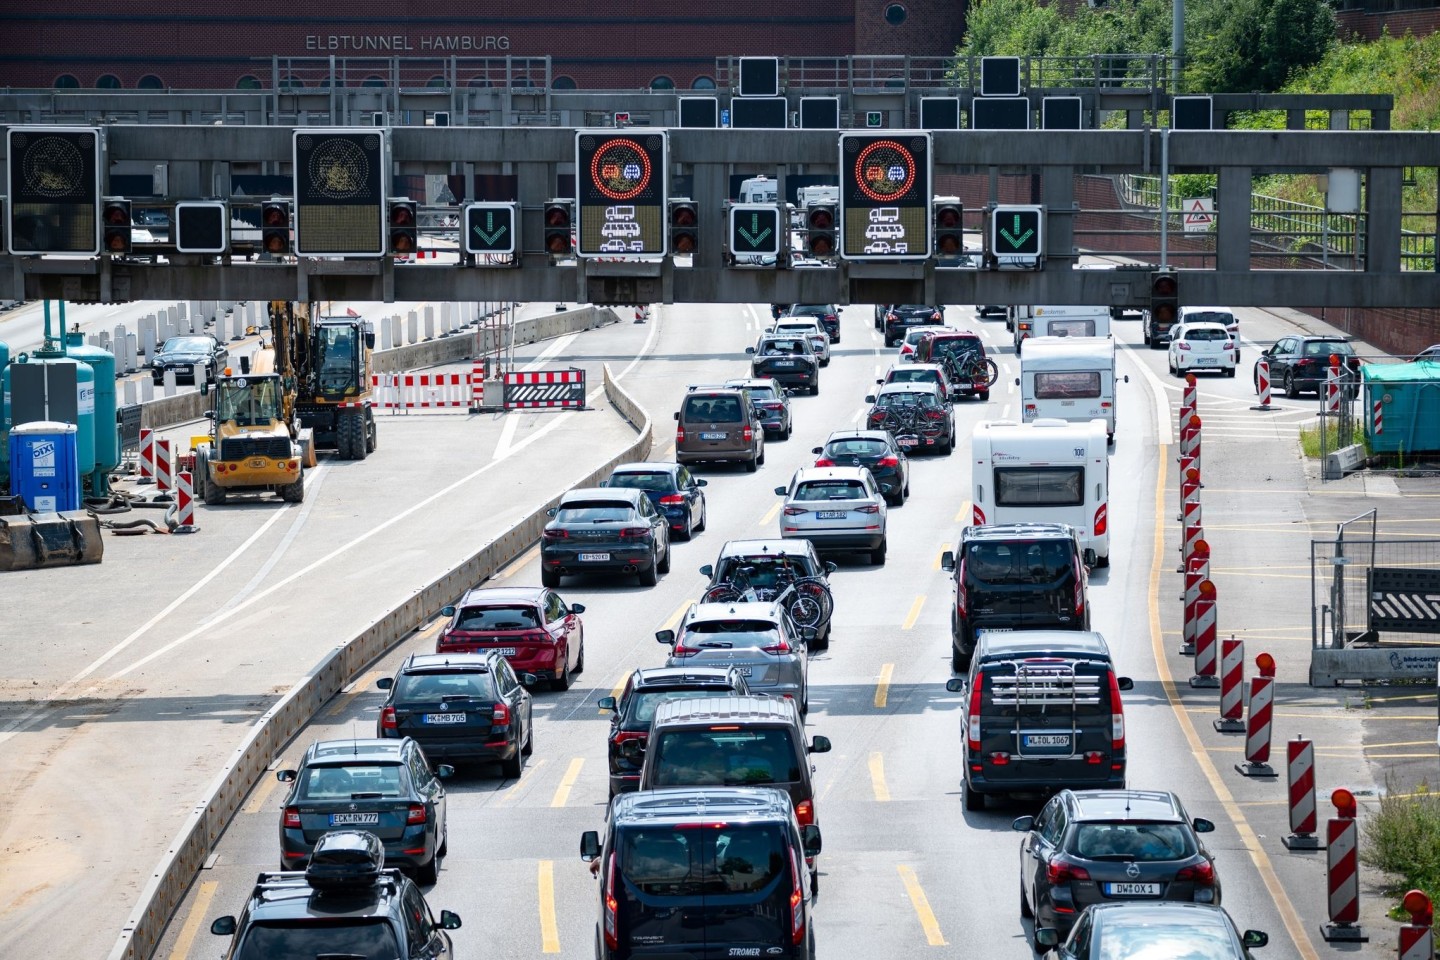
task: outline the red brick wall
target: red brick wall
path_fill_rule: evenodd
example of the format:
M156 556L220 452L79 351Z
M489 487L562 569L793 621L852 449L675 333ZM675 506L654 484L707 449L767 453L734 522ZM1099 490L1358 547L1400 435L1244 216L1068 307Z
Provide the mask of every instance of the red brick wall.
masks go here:
M1356 11L1338 12L1336 16L1337 22L1337 33L1343 40L1355 36L1368 40L1378 39L1386 30L1393 37L1400 37L1409 32L1418 37L1428 36L1440 28L1440 8L1374 14Z
M862 55L952 56L963 38L965 0L856 0L854 53ZM906 15L901 25L892 25L884 18L887 8L896 4L904 8Z

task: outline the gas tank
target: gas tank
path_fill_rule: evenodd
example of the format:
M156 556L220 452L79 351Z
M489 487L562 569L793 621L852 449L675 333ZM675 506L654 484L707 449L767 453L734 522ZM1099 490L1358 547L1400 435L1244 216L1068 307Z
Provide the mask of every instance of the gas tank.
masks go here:
M94 470L108 472L114 470L120 464L120 457L115 370L116 358L109 350L87 344L82 333L72 331L66 334L66 355L90 366L94 375L94 404L93 408L94 440Z

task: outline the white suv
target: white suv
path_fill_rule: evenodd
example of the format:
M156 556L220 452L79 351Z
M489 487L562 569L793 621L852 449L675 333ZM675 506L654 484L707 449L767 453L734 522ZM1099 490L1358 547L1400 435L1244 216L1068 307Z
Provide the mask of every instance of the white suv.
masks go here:
M809 539L818 551L867 552L874 565L884 565L887 551L887 504L880 487L867 467L808 467L797 470L789 485L775 488L776 494L785 498L779 518L781 537Z
M1200 370L1221 370L1226 377L1234 377L1239 360L1239 345L1237 335L1227 330L1223 323L1207 322L1180 322L1172 328L1168 349L1169 372L1176 377Z

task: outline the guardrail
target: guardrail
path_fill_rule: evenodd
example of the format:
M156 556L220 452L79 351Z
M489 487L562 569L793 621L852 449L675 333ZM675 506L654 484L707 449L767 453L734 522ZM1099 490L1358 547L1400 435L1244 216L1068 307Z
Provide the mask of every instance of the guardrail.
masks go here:
M342 643L258 720L186 821L140 894L140 900L109 954L109 960L150 960L170 921L237 810L289 741L311 721L326 703L370 664L407 638L436 611L474 585L487 579L537 541L548 518L546 511L560 501L557 493L461 564L432 581L358 635ZM635 441L579 482L578 486L595 486L618 464L647 459L653 445L653 425L647 413L615 381L607 364L604 368L604 391L613 408L638 431Z

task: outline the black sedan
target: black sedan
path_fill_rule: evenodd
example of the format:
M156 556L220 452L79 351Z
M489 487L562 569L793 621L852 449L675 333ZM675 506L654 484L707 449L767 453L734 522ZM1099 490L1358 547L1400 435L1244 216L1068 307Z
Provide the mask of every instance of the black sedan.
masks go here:
M203 369L206 380L214 380L228 361L228 349L211 334L188 334L168 338L156 351L151 363L153 382L157 385L162 384L165 370L175 370L177 383L184 381L196 383L195 371L197 367Z
M1036 928L1049 927L1066 933L1084 907L1097 903L1163 900L1220 904L1221 889L1212 858L1196 835L1213 831L1212 822L1199 818L1191 820L1177 797L1171 792L1142 790L1063 790L1048 802L1037 817L1019 817L1012 826L1026 835L1020 846L1021 915L1036 917Z
M1346 382L1346 393L1352 395L1359 380L1360 361L1351 344L1341 337L1314 335L1292 335L1283 337L1261 353L1261 357L1268 361L1270 381L1275 389L1284 391L1287 397L1297 397L1303 392L1320 393L1328 377L1330 355L1338 355L1341 359L1341 376ZM1259 390L1258 359L1253 374L1257 394Z
M659 575L670 571L670 520L653 505L645 491L603 487L575 489L564 494L559 505L546 512L552 518L542 531L541 552L541 582L545 587L558 588L563 576L590 572L637 574L642 585L655 586Z
M533 674L516 675L502 651L493 649L474 653L412 654L405 659L394 677L378 679L377 687L390 692L377 721L377 735L382 738L408 738L419 743L430 757L458 762L479 763L498 762L505 778L518 779L522 774L525 758L533 751L532 700L524 685L539 682Z
M848 430L832 432L823 446L812 448L817 457L815 466L866 466L870 471L890 505L902 505L909 494L910 463L907 454L899 446L893 435L883 430Z
M776 380L769 378L739 378L726 381L725 385L744 389L760 416L767 438L788 439L793 429L789 392Z
M1268 934L1258 930L1245 930L1242 935L1223 908L1197 904L1149 902L1145 903L1103 904L1091 907L1080 917L1068 939L1061 945L1055 928L1037 929L1036 939L1042 952L1053 951L1058 960L1150 960L1154 958L1204 958L1208 960L1255 960L1251 951L1268 944Z
M446 846L446 794L439 780L454 773L450 766L431 767L416 740L407 738L318 741L307 749L298 770L283 769L276 772L277 780L291 784L280 819L281 870L304 870L316 843L326 834L338 828L360 829L375 834L383 843L385 864L413 870L421 883L434 883Z
M643 491L650 499L652 503L667 519L671 530L678 539L689 541L695 532L705 528L707 516L706 496L701 488L707 486L707 480L694 478L686 466L678 463L652 462L639 462L620 465L613 469L610 477L601 483L603 487L615 489L633 489Z

